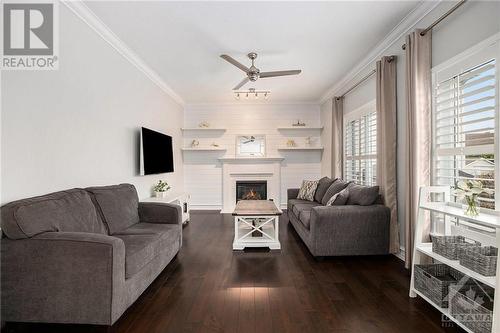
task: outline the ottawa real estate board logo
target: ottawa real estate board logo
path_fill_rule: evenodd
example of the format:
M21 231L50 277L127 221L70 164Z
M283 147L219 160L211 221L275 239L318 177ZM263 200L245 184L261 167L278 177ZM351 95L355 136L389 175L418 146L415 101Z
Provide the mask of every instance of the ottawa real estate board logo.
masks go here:
M0 68L4 70L54 70L58 69L58 54L59 50L58 45L58 21L59 17L58 6L58 1L39 1L33 0L29 2L15 1L2 1L2 26L3 30L2 37L2 48Z

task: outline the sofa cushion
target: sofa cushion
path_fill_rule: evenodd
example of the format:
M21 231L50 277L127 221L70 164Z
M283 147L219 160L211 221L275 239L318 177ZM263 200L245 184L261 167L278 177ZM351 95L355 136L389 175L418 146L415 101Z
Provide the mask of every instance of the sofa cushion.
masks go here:
M100 210L101 215L109 230L109 233L112 235L139 222L138 207L138 196L135 187L130 184L121 184L109 186L87 188L86 190L92 193L94 199Z
M350 183L351 182L346 182L340 179L336 179L330 186L323 197L321 201L322 205L326 205L332 196L346 188Z
M321 203L321 201L324 195L328 189L334 181L334 180L328 177L323 177L318 181L318 185L314 196L314 200L317 202Z
M81 189L73 189L65 191L57 192L37 197L25 199L9 203L1 208L2 230L8 238L15 239L29 238L44 232L55 232L59 231L72 232L81 232L105 234L107 232L105 227L100 220L94 206L88 193Z
M123 240L125 247L125 278L130 278L138 272L157 256L164 251L171 251L173 246L177 246L180 238L181 227L179 225L165 224L140 223L119 232L113 236Z
M305 228L309 230L310 229L310 225L311 211L313 210L303 210L302 212L301 210L299 217L298 216L299 221L303 224Z
M374 204L378 197L379 193L379 186L365 186L352 183L348 186L349 192L349 197L347 201L347 205L359 205L366 206Z
M310 201L314 201L314 196L318 185L318 181L314 181L304 180L302 183L301 187L297 196L297 199L301 199Z
M344 205L347 203L349 196L349 186L341 191L332 196L327 203L327 206L333 206Z
M294 205L292 210L296 217L299 218L300 218L300 213L303 211L308 211L312 210L313 207L320 206L320 204L315 202L305 202L303 203L298 203Z
M289 199L288 202L287 206L287 210L292 211L293 211L293 206L296 204L306 203L310 203L310 201L299 199Z

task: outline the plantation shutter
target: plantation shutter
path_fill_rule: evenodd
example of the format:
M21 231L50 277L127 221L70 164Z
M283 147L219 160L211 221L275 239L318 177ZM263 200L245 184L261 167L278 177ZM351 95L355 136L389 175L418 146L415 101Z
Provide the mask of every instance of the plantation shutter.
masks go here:
M495 132L498 125L496 120L497 114L496 94L497 90L496 61L490 60L435 84L433 121L434 127L434 177L436 185L446 185L455 186L458 181L470 179L480 180L485 187L495 189L495 166L496 160L495 151ZM495 195L482 194L479 199L482 207L495 209Z
M377 145L376 141L377 133L376 112L374 111L349 120L345 123L344 138L344 176L345 180L351 180L358 184L367 185L376 185L376 162L377 158L376 153Z

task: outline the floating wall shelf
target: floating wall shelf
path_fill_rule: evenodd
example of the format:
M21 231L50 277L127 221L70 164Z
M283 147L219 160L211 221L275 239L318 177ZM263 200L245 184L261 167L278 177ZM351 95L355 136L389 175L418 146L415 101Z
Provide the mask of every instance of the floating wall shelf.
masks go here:
M199 147L193 148L189 147L187 148L181 148L182 151L224 151L228 150L226 148L214 147Z
M278 127L278 130L321 130L319 131L323 130L323 126L319 127L299 126L290 126L288 127Z
M225 162L229 162L248 161L263 161L267 162L280 161L284 160L284 157L278 157L280 156L272 157L236 157L233 156L229 157L222 157L217 160L219 160Z
M290 151L323 151L324 149L324 147L281 147L277 149L279 150Z
M207 128L199 127L195 127L193 128L181 128L182 131L213 131L211 132L218 131L225 131L228 129L222 128Z

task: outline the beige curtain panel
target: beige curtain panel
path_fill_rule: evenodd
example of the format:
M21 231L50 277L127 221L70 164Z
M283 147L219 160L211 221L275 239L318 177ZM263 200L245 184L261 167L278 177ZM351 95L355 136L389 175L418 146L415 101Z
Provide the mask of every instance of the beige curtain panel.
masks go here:
M343 111L344 97L333 97L332 106L332 178L343 178Z
M390 208L391 212L390 239L390 251L394 254L400 251L399 229L397 207L397 108L396 85L396 56L386 56L376 63L376 98L377 120L377 182L380 187L380 192L384 199L386 206Z
M405 238L406 256L405 264L407 268L411 267L414 243L414 234L417 217L419 188L430 184L431 123L431 30L423 36L420 35L421 30L417 30L406 37L406 104L407 112L405 158L406 167L405 198ZM429 232L429 224L423 236L428 238Z

